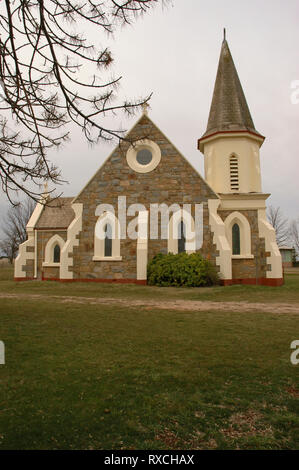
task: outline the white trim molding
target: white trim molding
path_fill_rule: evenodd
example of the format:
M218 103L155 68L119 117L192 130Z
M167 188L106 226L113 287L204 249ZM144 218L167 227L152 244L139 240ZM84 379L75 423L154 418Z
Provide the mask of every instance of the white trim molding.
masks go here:
M26 272L23 271L23 268L26 264L27 260L34 260L36 265L35 258L35 230L27 230L28 239L23 243L19 245L19 252L14 264L14 278L26 278ZM34 248L34 251L27 251L27 247Z
M117 217L111 212L106 211L99 216L95 226L94 241L94 255L92 259L94 261L120 261L123 259L120 255L120 225ZM108 222L111 226L112 230L112 256L105 256L105 227Z
M41 203L46 200L46 196L42 196L42 202L37 203L33 212L27 224L26 228L28 239L24 243L20 244L19 249L19 253L15 261L14 270L14 277L19 278L26 278L26 272L23 271L23 266L27 266L26 265L27 260L34 260L33 275L35 279L37 276L37 246L36 231L35 227L44 209L44 203ZM26 251L29 247L34 249L34 251Z
M266 250L271 254L267 259L269 260L269 264L271 264L271 271L267 270L266 275L267 278L276 278L280 279L283 277L282 266L282 260L281 256L276 240L275 230L269 222L266 215L266 210L265 209L261 210L258 210L258 218L259 236L265 238L265 246Z
M168 253L178 254L178 232L179 224L183 221L185 225L186 229L185 240L186 238L186 253L190 254L195 252L196 243L195 232L195 226L194 219L191 214L187 211L183 209L179 209L173 213L169 221L168 226Z
M219 255L216 259L216 265L220 267L220 274L221 279L232 279L232 251L227 239L226 234L225 225L218 213L218 208L221 200L210 199L208 200L209 216L209 224L213 233L213 242L216 246L217 250L219 251Z
M75 246L79 246L79 240L77 237L82 229L82 223L83 203L73 203L72 208L75 213L75 217L68 228L67 233L67 240L61 252L60 269L60 279L73 279L73 272L69 271L69 267L73 266L73 258L68 255L73 254L73 249Z
M232 259L238 259L242 258L247 259L254 258L251 251L251 230L249 222L247 218L241 213L237 211L234 211L225 219L224 224L225 224L226 236L232 251L232 228L235 223L237 223L239 227L240 231L240 254L236 255L232 254Z
M58 234L54 234L48 241L45 248L45 260L42 264L43 267L60 267L61 261L61 253L64 246L65 242ZM60 261L58 262L54 262L54 247L59 244L60 250Z
M143 139L135 142L134 144L130 146L127 152L126 157L127 162L131 169L139 173L147 173L153 171L157 167L160 162L161 158L161 151L159 147L156 143L152 141L147 139ZM137 153L141 150L148 150L152 153L152 158L149 163L144 165L139 163L137 160Z

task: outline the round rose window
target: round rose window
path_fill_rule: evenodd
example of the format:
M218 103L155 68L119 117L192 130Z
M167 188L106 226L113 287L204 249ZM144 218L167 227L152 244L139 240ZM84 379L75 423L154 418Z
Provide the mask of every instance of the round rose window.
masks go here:
M139 164L144 165L148 165L152 160L152 153L150 150L146 149L142 149L137 152L136 159Z
M161 158L161 152L159 146L155 142L145 139L134 143L128 150L126 156L127 162L131 169L137 172L142 173L146 173L152 171L157 167L160 162Z

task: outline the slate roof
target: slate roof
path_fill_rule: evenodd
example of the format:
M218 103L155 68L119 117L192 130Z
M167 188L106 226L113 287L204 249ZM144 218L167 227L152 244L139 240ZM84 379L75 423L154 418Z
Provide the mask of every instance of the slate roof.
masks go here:
M49 200L48 204L44 208L40 217L36 225L36 229L67 229L69 225L75 217L75 214L71 206L71 203L74 197L60 197L55 199Z
M223 131L249 131L254 133L260 135L255 128L243 90L233 60L227 41L224 39L222 45L213 95L208 122L207 129L200 140L210 135Z

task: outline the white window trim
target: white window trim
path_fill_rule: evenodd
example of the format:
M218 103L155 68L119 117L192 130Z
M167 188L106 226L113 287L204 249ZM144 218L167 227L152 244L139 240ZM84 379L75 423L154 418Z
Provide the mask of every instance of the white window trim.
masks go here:
M153 171L157 167L160 162L161 158L161 151L158 145L154 142L148 139L144 139L135 142L134 144L130 146L127 152L126 157L127 162L131 169L139 173L147 173ZM137 153L144 149L149 150L152 154L152 160L146 165L140 164L137 160Z
M98 256L94 255L92 259L94 261L120 261L122 260L122 256L109 256L111 257L105 256Z
M168 253L178 254L178 230L179 224L183 221L186 227L186 253L190 254L195 252L195 226L194 219L191 214L183 209L181 209L173 213L169 221L168 228ZM191 238L187 238L189 233Z
M56 234L56 235L52 236L48 241L45 248L45 260L42 264L43 267L60 267L61 263L61 255L62 249L65 244L65 241L60 236ZM54 247L58 244L60 248L60 262L55 262L53 261L54 257Z
M120 256L120 240L119 236L120 232L120 227L119 222L117 218L113 213L109 212L103 212L99 217L96 223L94 237L94 255L92 259L94 261L122 261L122 256ZM112 228L112 256L105 256L105 237L101 238L97 237L97 231L102 232L104 227L108 222Z
M224 224L225 224L226 235L232 250L232 228L235 223L237 223L240 229L240 254L236 255L232 255L232 259L253 259L255 255L252 255L251 248L251 230L250 225L248 219L244 215L237 211L232 212L225 220Z

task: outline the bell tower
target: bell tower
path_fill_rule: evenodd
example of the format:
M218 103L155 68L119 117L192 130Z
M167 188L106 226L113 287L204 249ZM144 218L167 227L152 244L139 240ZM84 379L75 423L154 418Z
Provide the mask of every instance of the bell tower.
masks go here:
M262 193L259 150L265 139L256 129L226 40L225 31L221 49L218 67L206 132L198 141L198 149L204 154L205 176L206 181L219 196L219 200L209 204L210 223L213 228L215 240L218 240L220 258L223 259L223 279L228 283L231 275L231 282L241 282L280 286L283 282L281 256L276 242L275 231L267 220L265 200L270 196Z
M217 194L248 193L262 193L261 183L260 162L259 150L265 139L255 128L238 75L226 39L224 29L224 37L222 45L208 122L206 131L198 141L198 149L204 154L205 166L205 179Z

